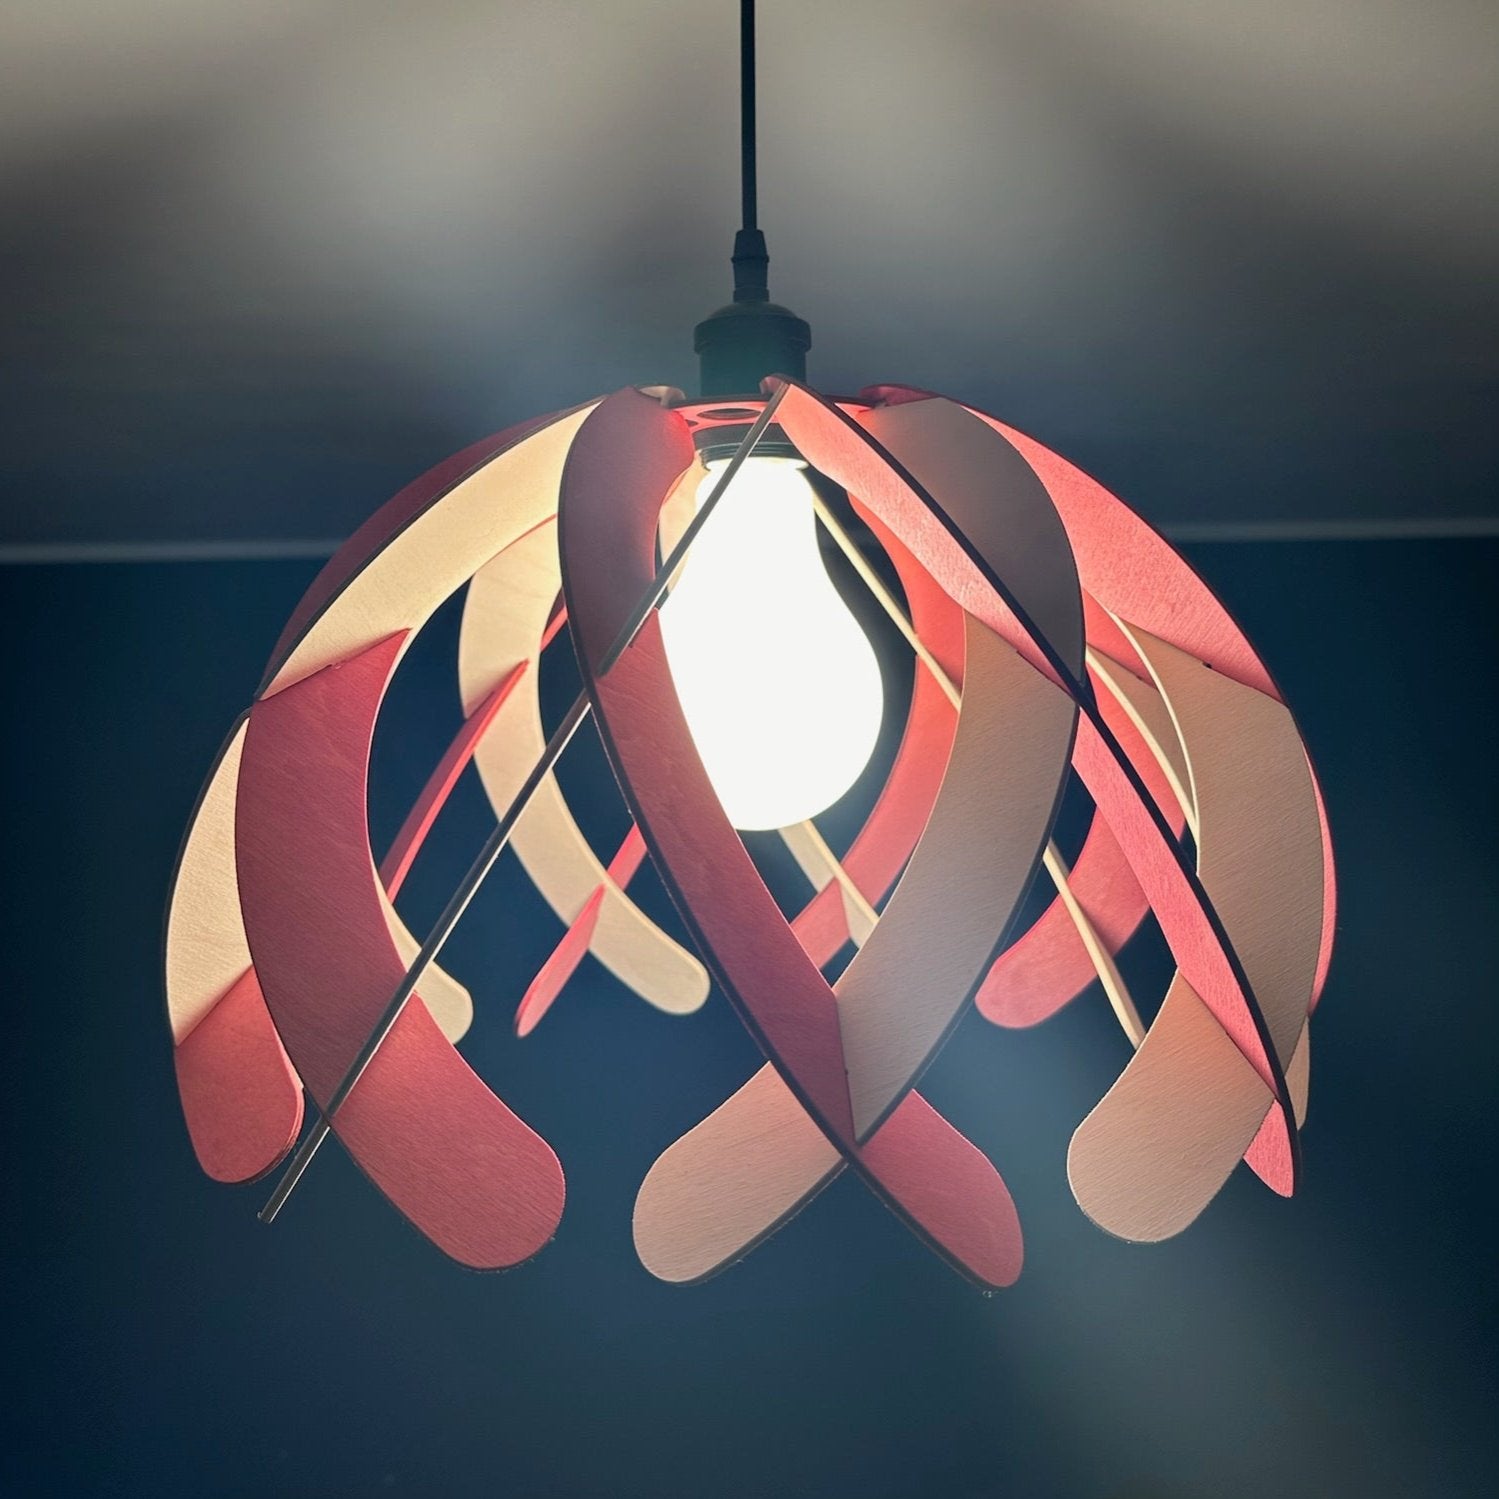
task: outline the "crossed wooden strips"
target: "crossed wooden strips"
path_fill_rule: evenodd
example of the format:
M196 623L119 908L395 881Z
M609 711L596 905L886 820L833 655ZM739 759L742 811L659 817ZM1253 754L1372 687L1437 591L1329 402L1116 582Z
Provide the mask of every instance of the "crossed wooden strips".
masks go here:
M1153 911L1178 971L1129 1065L1073 1136L1068 1175L1082 1209L1116 1235L1148 1241L1178 1232L1200 1213L1241 1158L1278 1193L1295 1189L1308 1066L1307 1021L1326 976L1334 919L1333 867L1322 803L1295 722L1250 645L1184 560L1124 505L1052 452L984 415L925 392L880 386L839 404L781 380L778 426L813 467L841 486L895 565L923 658L889 780L841 861L808 826L785 835L817 893L786 921L717 802L682 715L654 614L607 671L603 660L655 574L658 539L680 534L701 472L692 432L713 413L633 389L506 432L455 455L379 510L321 572L286 628L253 706L230 734L189 826L168 915L167 988L182 1104L200 1164L217 1180L246 1181L275 1167L297 1138L305 1092L325 1111L417 953L391 902L446 796L471 760L498 812L510 808L542 750L539 654L555 633L570 631L592 710L635 824L607 865L594 854L549 774L516 822L511 846L567 932L520 1002L517 1029L536 1025L586 952L659 1009L686 1014L707 998L710 971L766 1054L767 1066L659 1157L637 1197L634 1240L645 1266L665 1280L698 1280L749 1252L847 1165L949 1263L986 1287L1012 1283L1023 1259L1015 1204L994 1166L914 1090L971 999L998 1025L1036 1024L1102 976L1116 999L1114 954ZM473 1015L467 991L434 964L330 1124L357 1163L417 1228L463 1264L496 1269L528 1258L556 1231L565 1192L556 1156L469 1068L454 1048ZM467 583L458 669L467 719L377 868L365 813L370 742L384 692L406 647L438 604ZM651 857L703 961L656 926L628 896L630 876ZM1049 845L1064 785L1075 772L1096 806L1089 833L1070 872ZM1027 932L1011 930L1043 861L1058 895ZM820 971L851 938L858 951L833 985Z

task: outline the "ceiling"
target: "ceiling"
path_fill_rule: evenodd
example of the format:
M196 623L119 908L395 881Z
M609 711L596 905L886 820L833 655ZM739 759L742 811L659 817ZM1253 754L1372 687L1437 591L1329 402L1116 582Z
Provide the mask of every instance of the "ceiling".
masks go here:
M630 382L692 383L691 325L725 298L737 200L735 9L728 1L400 0L377 9L348 1L131 0L109 6L24 0L0 21L0 416L5 456L0 558L318 551L417 471L486 431ZM1495 531L1495 429L1498 95L1493 7L1447 0L1263 0L1253 7L1186 0L1018 0L1009 4L864 0L858 7L761 4L761 221L770 238L773 292L813 323L812 379L833 392L891 378L946 391L998 412L1084 464L1156 521L1182 537Z

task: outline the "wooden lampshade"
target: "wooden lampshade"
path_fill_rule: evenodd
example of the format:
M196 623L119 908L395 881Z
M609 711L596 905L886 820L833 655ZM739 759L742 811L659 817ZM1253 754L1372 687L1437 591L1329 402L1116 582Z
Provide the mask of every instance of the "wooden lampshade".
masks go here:
M694 1281L743 1256L847 1166L953 1266L986 1287L1012 1283L1023 1258L1016 1208L996 1168L914 1090L969 1004L1002 1027L1038 1023L1099 979L1137 1049L1121 1076L1078 1127L1067 1160L1072 1189L1087 1216L1122 1238L1153 1241L1180 1231L1202 1211L1240 1159L1279 1194L1295 1190L1308 1074L1308 1021L1327 972L1334 918L1333 864L1321 798L1293 717L1250 644L1180 555L1123 504L1059 456L987 415L926 392L884 385L839 402L780 378L734 409L633 388L501 433L450 458L391 500L328 562L287 624L250 710L234 725L191 818L171 899L166 946L167 995L184 1113L202 1169L219 1181L247 1181L276 1167L298 1139L306 1092L359 1166L416 1228L464 1265L505 1268L540 1250L558 1226L565 1190L558 1158L471 1070L456 1049L473 1015L469 993L405 927L393 902L440 805L472 761L518 858L565 930L555 953L523 994L514 1023L529 1032L588 952L640 998L674 1015L696 1010L716 981L766 1054L766 1066L655 1162L636 1200L635 1241L646 1268L669 1281ZM837 856L809 823L783 833L816 892L788 923L718 803L678 701L660 630L657 558L687 531L705 433L772 414L772 435L841 487L896 568L906 609L883 597L921 659L889 779L850 846ZM390 676L433 609L467 585L457 673L466 719L391 847L376 860L365 815L371 737ZM542 648L564 630L578 655L587 701L635 823L606 863L586 842L550 770L537 691ZM1112 957L1152 912L1177 965L1167 995L1145 1030ZM661 930L629 897L630 878L648 857L660 872L696 952ZM1075 774L1094 805L1091 827L1070 870L1051 841L1064 783ZM1028 930L1014 929L1029 886L1043 869L1056 897ZM821 971L850 939L859 949L834 984Z

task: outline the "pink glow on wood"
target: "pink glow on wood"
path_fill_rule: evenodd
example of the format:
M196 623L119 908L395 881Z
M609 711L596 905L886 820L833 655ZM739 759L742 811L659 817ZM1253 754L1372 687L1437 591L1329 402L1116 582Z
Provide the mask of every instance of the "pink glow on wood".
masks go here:
M1280 701L1285 701L1275 682L1232 617L1179 554L1150 525L1090 477L1047 448L984 413L974 412L1014 443L1036 469L1064 520L1088 591L1111 613L1177 646L1213 668ZM1319 788L1318 793L1324 848L1323 944L1317 989L1319 995L1330 959L1336 915L1336 879L1330 831Z
M975 1159L991 1181L993 1168L961 1141L963 1160L943 1159L955 1149L945 1126L935 1134L948 1144L933 1145L924 1105L909 1098L909 1074L894 1096L894 1114L873 1135L893 1157L884 1161L877 1143L860 1148L851 1134L840 1066L838 1012L828 1013L829 988L799 948L786 945L787 928L714 799L679 711L655 621L651 619L607 677L597 679L595 665L651 575L650 542L659 505L687 457L661 453L673 436L660 409L625 392L602 404L579 433L565 476L560 519L564 587L607 749L668 887L729 992L792 1091L881 1196L925 1234L937 1219L954 1236L986 1213L974 1205L998 1200L969 1180ZM1008 701L1005 673L1017 672L1043 694L1054 692L980 626L968 625L988 638L985 685L974 689L974 711ZM1018 1268L1018 1237L1012 1223L964 1249L996 1283ZM932 887L921 902L923 916L935 890L928 873L905 880L896 895ZM1066 700L1056 747L1057 772L1065 761L1070 707ZM603 559L634 574L623 579L601 575ZM978 718L971 732L987 739L988 725ZM991 930L983 948L984 962L997 934ZM972 783L972 768L954 781ZM934 846L932 862L947 865Z
M405 638L399 633L336 665L322 669L254 705L240 775L237 827L238 874L247 935L266 1002L290 1057L315 1100L327 1102L403 978L404 968L387 927L370 858L365 804L370 740L383 693ZM353 1158L408 1219L449 1255L476 1268L509 1267L536 1252L554 1232L565 1196L561 1169L548 1145L498 1100L444 1038L422 1003L408 1005L332 1125Z
M1179 844L1087 692L1049 642L1036 636L1006 600L998 580L977 562L967 539L935 505L895 469L870 438L804 387L792 382L778 412L782 427L812 465L853 489L893 527L910 517L901 535L948 594L1068 689L1081 710L1073 761L1150 901L1181 971L1276 1097L1284 1131L1294 1137L1292 1108L1282 1066L1268 1043L1266 1022L1197 879ZM1081 568L1083 588L1111 609L1113 603L1083 564L1085 557L1099 569L1106 584L1117 581L1138 528L1153 541L1144 555L1189 573L1164 541L1077 470L1068 509L1057 496L1056 456L1043 474L1035 444L1013 445L1041 478L1063 518ZM1225 658L1244 670L1246 654L1259 667L1221 607L1192 576L1200 595L1178 587L1172 596L1196 604L1196 619L1216 628L1215 643L1231 648ZM1089 548L1079 547L1077 533L1086 527L1087 501L1095 490L1129 520L1109 509ZM999 423L972 413L1010 442L1010 432ZM1136 584L1128 596L1131 602L1149 589ZM863 439L864 450L849 442L852 433ZM1294 1140L1287 1147L1295 1161Z
M552 1006L588 951L605 895L605 887L601 885L594 890L581 911L537 973L517 1006L514 1019L514 1029L518 1037L528 1036Z
M263 1000L254 970L249 968L174 1049L174 1063L182 1106L194 1151L205 1174L219 1182L236 1183L252 1181L274 1167L287 1153L300 1131L303 1117L302 1086L286 1055Z
M1014 444L1039 475L1067 527L1085 589L1104 609L1177 646L1218 671L1283 702L1277 685L1232 617L1185 561L1148 523L1086 474L1046 447L976 408L967 408ZM1323 932L1316 994L1320 994L1330 960L1336 916L1336 877L1330 831L1318 789L1324 851ZM884 385L865 389L863 398L896 405L930 398L930 393L912 388ZM1114 656L1135 671L1142 667L1131 655Z
M1323 921L1318 963L1309 1012L1315 1012L1327 979L1335 937L1337 905L1336 872L1329 824L1323 792L1315 772L1315 767L1311 767L1313 789L1316 799L1320 822L1323 857Z
M1065 906L1058 896L1028 930L998 956L975 999L981 1014L994 1023L1011 1028L1040 1024L1083 991L1098 977L1094 965ZM1105 819L1095 814L1069 879L1069 886L1109 953L1117 954L1149 912L1149 905L1124 853ZM1142 736L1096 674L1092 674L1101 714L1177 836L1185 821L1167 780Z
M883 900L900 874L925 827L947 767L958 715L929 671L917 663L906 727L889 775L867 819L841 862L852 882L872 905ZM870 527L894 566L906 596L908 613L915 632L954 684L961 685L964 653L962 613L888 527L850 495L851 506ZM791 926L818 967L830 961L849 936L842 898L835 882L828 883L800 912Z
M514 1023L516 1034L521 1037L529 1035L554 1003L588 951L607 889L601 884L592 892L580 913L536 975L517 1007ZM646 853L646 846L634 823L607 868L608 875L619 888L626 888L640 867Z
M696 456L684 421L632 390L603 401L579 429L564 475L558 521L563 586L580 661L598 712L600 731L661 875L733 1004L822 1126L837 1138L851 1138L852 1119L833 994L790 930L722 810L696 752L676 695L655 615L605 678L596 677L597 666L654 578L656 526L662 503Z

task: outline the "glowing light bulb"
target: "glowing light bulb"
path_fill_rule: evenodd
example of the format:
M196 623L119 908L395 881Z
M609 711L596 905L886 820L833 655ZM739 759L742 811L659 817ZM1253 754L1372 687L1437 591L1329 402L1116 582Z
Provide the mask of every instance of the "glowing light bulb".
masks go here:
M812 491L796 459L757 457L743 464L693 545L681 576L660 614L668 661L698 752L731 823L744 830L781 828L804 821L833 804L853 785L874 751L883 717L883 684L873 647L833 586L819 556ZM701 508L723 464L713 463L696 496Z

